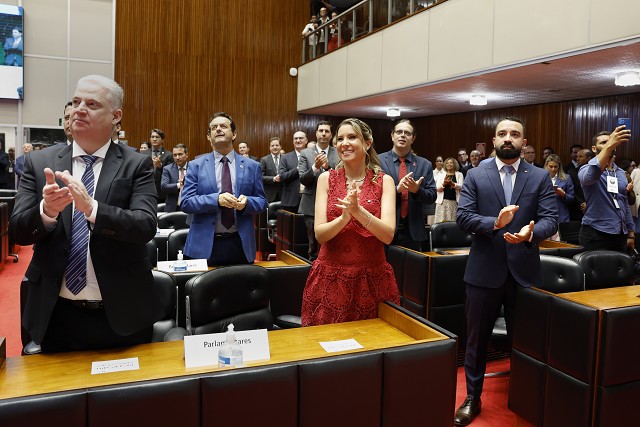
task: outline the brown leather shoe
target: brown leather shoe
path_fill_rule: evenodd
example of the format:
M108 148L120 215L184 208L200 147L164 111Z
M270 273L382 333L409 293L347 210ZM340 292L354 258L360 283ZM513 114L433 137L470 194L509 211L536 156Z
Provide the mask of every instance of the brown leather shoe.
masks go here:
M470 424L477 415L481 412L481 408L482 404L480 399L474 399L473 396L469 395L462 404L457 410L454 419L454 425L459 426L466 426Z

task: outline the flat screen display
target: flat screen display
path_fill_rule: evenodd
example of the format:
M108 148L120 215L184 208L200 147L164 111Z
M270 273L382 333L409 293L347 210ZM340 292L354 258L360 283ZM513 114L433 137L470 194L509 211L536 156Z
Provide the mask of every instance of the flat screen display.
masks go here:
M24 28L24 10L21 6L0 5L0 43L3 47L0 51L0 98L7 99L23 99L24 95L24 42L23 38Z

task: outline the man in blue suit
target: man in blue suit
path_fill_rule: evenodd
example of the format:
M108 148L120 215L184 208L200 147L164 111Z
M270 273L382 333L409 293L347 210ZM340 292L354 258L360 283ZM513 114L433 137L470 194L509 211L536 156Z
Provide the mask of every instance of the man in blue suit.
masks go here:
M166 194L165 207L165 212L174 212L180 210L179 205L181 201L181 193L184 183L184 179L188 166L188 148L183 144L177 144L173 149L173 162L163 168L161 183L161 189Z
M557 210L553 188L549 173L520 159L521 148L526 145L524 124L517 118L506 118L498 123L493 141L497 158L483 162L477 167L469 170L463 185L457 213L457 222L461 229L475 234L470 251L464 278L466 285L466 298L467 340L465 366L467 397L455 414L454 425L467 426L480 411L482 387L486 365L486 349L500 306L504 304L507 329L510 338L517 286L528 287L541 285L541 274L538 244L557 232Z
M403 119L396 123L391 134L394 146L392 150L379 155L382 170L393 178L397 188L396 209L396 232L392 244L404 246L418 251L422 250L422 242L427 239L423 209L423 205L434 203L436 198L436 189L431 162L424 158L415 155L411 149L416 137L415 129L409 120Z
M256 252L256 244L252 218L255 214L266 211L267 202L262 183L262 173L259 163L235 152L233 148L233 143L237 136L236 126L231 116L223 112L218 112L213 115L209 122L208 137L213 149L212 153L198 157L189 163L189 168L182 192L181 207L183 211L193 215L183 254L191 258L207 259L209 265L225 265L254 263Z

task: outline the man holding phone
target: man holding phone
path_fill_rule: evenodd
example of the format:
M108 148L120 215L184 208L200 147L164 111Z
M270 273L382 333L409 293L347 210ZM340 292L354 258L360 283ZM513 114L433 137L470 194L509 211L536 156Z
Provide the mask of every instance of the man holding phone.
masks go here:
M614 163L614 156L616 147L630 140L631 132L625 124L617 127L610 135L608 131L599 132L593 139L592 151L597 155L578 171L578 175L583 191L586 203L580 234L580 243L586 251L593 250L612 250L622 252L634 249L635 239L634 224L627 198L627 181L625 172Z

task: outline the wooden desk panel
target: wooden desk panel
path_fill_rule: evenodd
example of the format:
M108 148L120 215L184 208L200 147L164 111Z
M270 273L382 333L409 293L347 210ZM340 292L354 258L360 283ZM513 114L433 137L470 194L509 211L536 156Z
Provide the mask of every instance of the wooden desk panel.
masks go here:
M558 294L559 297L573 301L596 309L603 310L640 305L640 286L627 286L620 287L583 291L570 293Z
M38 355L7 358L4 370L0 369L0 399L88 388L189 375L223 370L215 366L192 369L185 369L183 355L183 340L174 342L146 344L118 350L110 350L91 352L75 352L52 355ZM269 331L271 359L263 362L247 363L247 367L262 366L362 352L448 339L448 337L384 304L379 307L381 317L377 319L294 329ZM140 370L91 375L91 362L139 357ZM365 348L341 353L328 353L319 345L320 341L342 340L351 338L359 342Z

